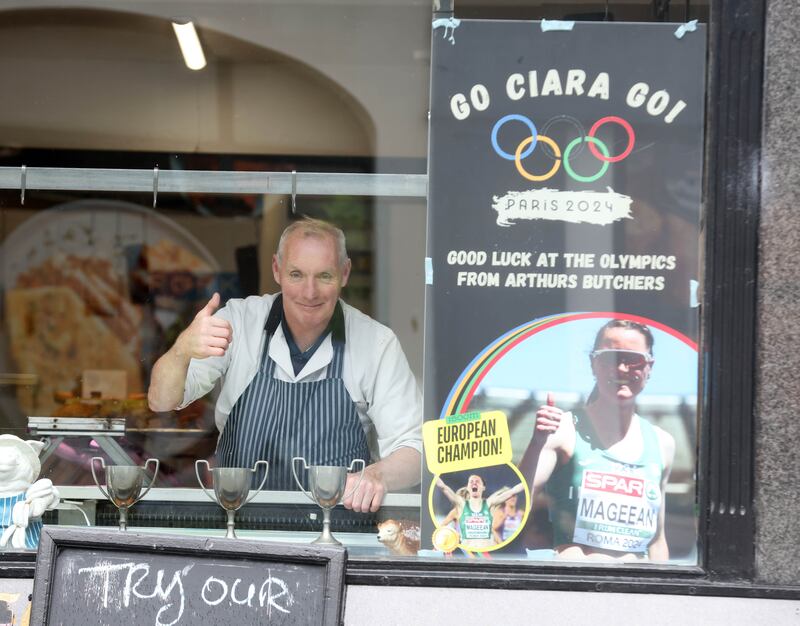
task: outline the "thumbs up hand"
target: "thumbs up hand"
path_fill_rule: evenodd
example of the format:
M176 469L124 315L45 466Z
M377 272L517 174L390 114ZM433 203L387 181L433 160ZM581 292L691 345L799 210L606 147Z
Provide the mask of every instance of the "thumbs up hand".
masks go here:
M219 306L220 302L220 297L218 292L215 292L212 296L208 303L196 314L195 318L209 317L213 315L213 314Z
M196 315L193 321L181 334L176 341L176 348L180 354L190 358L201 359L213 356L223 356L232 340L232 329L228 321L214 316L220 302L220 295L215 292L209 301Z
M547 397L546 404L539 407L536 414L536 431L554 432L557 430L564 412L563 410L555 406L555 400L552 392L548 392Z

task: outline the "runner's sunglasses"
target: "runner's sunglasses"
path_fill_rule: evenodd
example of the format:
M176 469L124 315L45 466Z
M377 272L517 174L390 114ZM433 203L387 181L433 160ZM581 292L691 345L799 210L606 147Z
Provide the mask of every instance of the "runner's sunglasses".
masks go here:
M624 364L628 369L640 369L652 363L653 359L649 354L641 352L635 351L616 349L601 349L590 352L590 356L593 361L603 366L617 368L620 364Z

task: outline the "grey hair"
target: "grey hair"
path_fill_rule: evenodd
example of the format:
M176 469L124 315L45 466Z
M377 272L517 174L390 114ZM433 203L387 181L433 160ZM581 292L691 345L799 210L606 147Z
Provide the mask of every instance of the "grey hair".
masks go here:
M338 264L340 269L344 269L348 259L345 236L342 230L326 221L305 217L301 220L295 221L285 228L278 243L277 254L278 263L282 263L285 249L285 242L292 233L299 232L304 237L331 237L334 241L336 245Z

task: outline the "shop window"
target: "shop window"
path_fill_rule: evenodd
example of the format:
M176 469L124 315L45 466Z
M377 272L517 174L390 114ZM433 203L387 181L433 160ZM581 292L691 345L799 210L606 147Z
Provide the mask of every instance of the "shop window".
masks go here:
M200 32L210 51L210 69L199 79L181 67L164 16L71 11L9 11L4 46L21 48L30 73L47 62L65 94L59 107L31 98L32 85L15 92L22 99L3 107L2 127L12 130L1 161L6 168L86 168L86 186L28 188L23 206L17 190L2 193L3 285L3 431L26 437L31 424L51 439L42 470L83 513L66 507L45 516L46 523L81 523L83 514L96 525L116 525L117 511L95 491L88 464L94 455L113 463L161 459L156 492L131 510L129 524L138 527L207 528L224 526L223 510L206 502L195 481L194 460L211 458L216 444L212 394L181 411L158 415L146 408L144 395L153 363L215 290L226 299L275 290L269 263L281 229L299 213L331 220L346 230L354 269L343 298L364 312L396 326L419 380L422 376L422 288L392 294L397 274L410 271L422 279L425 234L420 231L423 191L354 195L331 189L292 198L288 192L234 192L229 180L179 193L160 187L154 172L152 192L135 176L110 188L92 186L92 170L107 169L165 172L246 173L296 172L397 175L417 183L425 164L428 9L373 8L368 20L351 6L336 27L358 30L357 52L377 54L372 74L343 85L330 76L346 77L369 64L342 51L326 66L318 48L303 58L291 56L283 39L272 50L253 42L250 30L235 36L210 27ZM696 309L674 324L657 324L656 314L638 316L655 329L659 364L671 360L672 380L639 402L639 415L669 435L676 451L665 490L670 565L702 565L697 529L698 371L699 314ZM592 390L587 353L616 348L594 345L590 327L606 323L627 308L613 301L604 315L566 294L559 312L592 312L581 321L580 340L559 365L578 370L576 353L584 354L584 372L569 371L573 384L554 390L549 382L516 384L498 370L472 387L470 399L443 416L501 410L508 426L512 465L521 466L539 405L556 404L567 412L580 411ZM336 510L334 532L352 533L351 557L357 561L401 555L375 539L375 526L393 521L414 547L421 538L424 561L439 564L448 545L430 541L454 503L428 470L418 491L391 495L377 516ZM708 5L688 8L592 3L569 14L553 4L497 8L466 1L459 13L465 18L559 19L623 21L708 20ZM663 218L658 229L637 230L635 223L620 232L637 256L670 256L663 235L690 258L695 274L679 263L673 280L687 288L700 271L698 213L688 229L680 219ZM237 525L246 533L318 530L320 510L294 494L284 497L260 496L238 514ZM546 510L526 490L520 509L536 532L530 539L512 531L494 560L537 565L552 555ZM111 428L116 417L124 422L124 436L92 433L61 438L41 417L96 417L95 428ZM394 46L383 58L369 26L395 16L401 33L414 32L413 41L390 39ZM81 73L95 60L103 77L125 68L128 77L109 89ZM469 483L475 467L435 475L453 492ZM653 187L652 180L622 172L614 182L643 193ZM55 33L59 42L34 55L20 32L35 38ZM529 478L514 471L482 480L498 490ZM401 75L417 88L412 97L400 101L394 79ZM85 37L93 32L118 58L94 52ZM284 23L296 27L311 14L285 9ZM551 244L552 251L579 250L566 235ZM391 241L397 224L416 233L409 241ZM679 206L684 188L657 189ZM465 371L470 359L452 365L451 387ZM426 380L426 394L443 394L442 383ZM91 123L78 114L83 109L101 112ZM519 373L521 363L508 356L504 366ZM702 185L696 168L689 183L694 192ZM512 328L499 325L492 338L499 339ZM460 556L473 557L485 551L465 549ZM400 110L414 100L414 115ZM181 97L158 98L165 89ZM439 358L449 348L432 345Z

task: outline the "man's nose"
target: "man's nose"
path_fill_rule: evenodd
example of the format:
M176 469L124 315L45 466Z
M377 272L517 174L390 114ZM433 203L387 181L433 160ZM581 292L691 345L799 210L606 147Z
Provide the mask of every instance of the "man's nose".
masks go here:
M303 294L305 298L310 299L314 299L317 293L317 289L316 282L313 277L308 277L303 284Z

